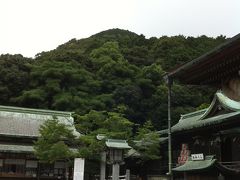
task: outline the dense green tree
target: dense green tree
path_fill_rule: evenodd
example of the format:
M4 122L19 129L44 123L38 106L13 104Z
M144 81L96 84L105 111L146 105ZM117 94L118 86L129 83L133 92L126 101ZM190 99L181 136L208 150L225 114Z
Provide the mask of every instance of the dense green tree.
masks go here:
M78 143L74 142L76 137L74 136L72 131L70 127L65 124L61 123L55 118L45 121L45 122L40 128L39 133L40 131L40 136L34 145L35 153L36 157L39 159L43 162L52 163L58 160L69 160L75 156L76 154L70 148L71 144L72 146L76 146L77 144Z
M29 80L29 76L28 75L30 70L28 65L32 63L32 60L28 58L25 58L21 55L14 55L6 54L4 55L0 55L0 102L1 104L10 105L14 105L15 103L15 98L20 95L21 91L25 89L27 85Z
M133 148L128 152L129 156L126 160L129 167L127 168L131 168L134 172L134 174L138 174L141 177L145 179L146 171L146 165L147 165L155 160L157 161L157 160L161 158L160 155L161 148L160 145L160 139L159 135L153 126L151 122L151 121L148 120L142 125L138 127L136 134L133 141L130 143Z
M147 120L143 125L144 126L139 127L135 137L135 143L133 143L133 146L135 150L140 154L139 159L142 161L139 163L142 163L146 161L151 160L159 159L160 157L160 146L159 139L160 139L159 135L155 130L151 122L151 121Z
M149 119L157 129L162 129L166 127L167 113L167 90L162 77L165 72L179 64L189 61L203 54L226 40L225 36L220 36L216 38L212 38L204 36L196 37L190 37L178 36L168 37L164 36L159 38L154 37L147 39L142 35L138 35L129 31L117 29L106 30L88 38L79 40L73 39L51 51L38 53L34 59L29 59L25 58L20 55L4 55L0 56L0 90L1 94L0 99L1 104L61 110L70 110L82 115L89 113L91 110L112 112L119 107L125 107L123 114L134 123L142 125ZM211 95L214 91L206 88L180 86L176 81L173 87L173 122L176 123L179 118L181 113L186 113L194 110L204 103L209 103Z
M95 159L99 158L99 154L103 151L105 147L104 145L105 139L101 141L97 139L97 135L104 135L106 138L123 139L129 140L132 135L132 129L133 123L131 122L127 119L120 113L115 112L99 111L95 111L93 110L88 113L84 115L76 115L75 118L75 125L76 129L84 136L81 136L79 140L81 143L81 147L79 150L79 156L88 158L92 159L96 158Z
M74 110L85 113L87 110L95 104L93 101L97 101L91 97L96 95L100 87L100 83L96 80L95 80L93 74L81 67L81 65L75 62L44 61L43 63L36 63L31 66L30 80L29 83L29 89L24 90L21 96L17 99L19 103L29 107L38 107L51 109L66 110Z

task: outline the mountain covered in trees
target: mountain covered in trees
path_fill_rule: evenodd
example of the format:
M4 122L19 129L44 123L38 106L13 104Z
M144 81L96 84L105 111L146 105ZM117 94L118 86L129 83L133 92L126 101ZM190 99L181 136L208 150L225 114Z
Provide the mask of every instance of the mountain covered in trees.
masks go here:
M216 38L212 38L204 36L194 37L175 36L171 37L164 36L159 38L154 37L147 39L142 35L138 35L129 31L117 29L111 29L94 35L88 38L79 40L73 39L51 51L38 53L34 58L26 58L21 55L14 55L6 54L0 56L0 104L27 107L69 111L73 111L82 116L89 113L91 110L121 113L128 119L136 125L141 125L150 120L156 129L162 129L166 128L167 122L167 88L163 79L163 74L170 69L178 65L192 60L227 40L223 35ZM186 113L202 107L209 102L213 91L205 88L180 86L176 81L173 87L173 119L175 123L179 119L180 114Z

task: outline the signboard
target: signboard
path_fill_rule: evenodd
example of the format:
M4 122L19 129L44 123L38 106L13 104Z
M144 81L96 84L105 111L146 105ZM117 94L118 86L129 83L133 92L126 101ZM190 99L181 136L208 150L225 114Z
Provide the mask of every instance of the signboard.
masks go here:
M74 161L74 175L73 180L83 180L84 178L84 164L85 160L82 158L75 158Z
M191 154L192 161L195 161L204 160L204 156L202 152L201 154Z

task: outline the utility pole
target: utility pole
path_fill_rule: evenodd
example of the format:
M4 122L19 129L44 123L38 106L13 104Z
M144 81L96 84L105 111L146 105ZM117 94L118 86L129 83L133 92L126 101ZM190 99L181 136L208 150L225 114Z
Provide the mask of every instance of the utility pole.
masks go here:
M105 180L106 179L105 175L106 177L106 153L104 150L101 154L100 170L100 180Z
M172 141L171 136L171 95L172 79L168 76L167 75L166 82L167 80L168 90L168 154L169 160L168 165L169 169L168 173L169 175L171 180L173 179L172 174L172 144L171 139Z

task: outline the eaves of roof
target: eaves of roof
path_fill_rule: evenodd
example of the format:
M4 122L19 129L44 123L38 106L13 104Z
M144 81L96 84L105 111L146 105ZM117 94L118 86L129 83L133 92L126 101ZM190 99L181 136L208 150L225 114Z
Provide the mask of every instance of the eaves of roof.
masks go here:
M201 160L193 161L190 156L189 159L185 164L184 164L180 166L173 169L173 171L180 172L197 172L212 168L216 163L217 160L213 157L215 156L206 156L204 160Z
M178 123L174 125L171 129L172 133L184 133L189 131L198 129L203 128L214 127L212 126L223 124L230 123L235 120L240 118L240 102L234 101L229 98L220 91L216 93L214 98L210 106L206 109L205 109L187 114L181 116L181 118ZM222 108L225 109L225 113L219 114L214 115L215 109L214 107ZM160 136L163 135L167 134L167 129L165 130L159 131Z
M111 139L108 139L105 143L107 144L105 145L109 148L120 149L131 149L131 148L128 144L126 140Z
M238 74L240 65L240 33L232 38L227 40L226 42L218 46L212 50L201 56L197 58L182 65L176 67L176 68L169 71L164 76L171 79L178 80L181 84L196 85L218 85L228 77L235 76Z

